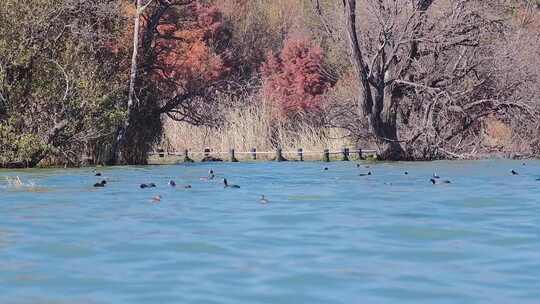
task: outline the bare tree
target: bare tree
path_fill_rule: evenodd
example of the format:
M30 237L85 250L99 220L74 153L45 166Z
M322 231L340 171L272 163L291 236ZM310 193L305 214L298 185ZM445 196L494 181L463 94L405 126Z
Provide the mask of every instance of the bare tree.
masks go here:
M526 105L511 99L516 89L516 83L495 83L498 73L491 68L493 61L493 45L489 42L501 36L501 21L481 14L484 7L477 7L477 2L469 0L458 0L442 4L433 10L433 0L341 0L344 11L346 37L350 51L349 55L360 92L357 101L358 114L368 128L369 134L378 147L380 159L397 160L409 158L428 159L439 157L441 152L445 153L448 143L459 145L463 143L463 134L474 131L483 117L513 109L526 110ZM313 0L315 10L321 17L323 14L319 0ZM325 28L328 28L327 19L321 18ZM363 14L359 24L357 14ZM448 150L448 155L455 154ZM360 8L357 2L363 3Z
M397 110L399 101L404 94L405 86L414 84L404 80L407 76L414 60L418 57L418 46L426 11L433 2L428 0L408 1L375 1L369 2L375 10L375 14L378 24L378 31L375 37L367 41L376 44L367 46L367 50L371 50L371 54L366 54L359 37L356 18L356 0L343 0L347 34L351 51L351 60L355 68L357 78L361 86L361 96L359 100L360 115L367 118L370 131L374 136L379 147L379 156L383 159L396 160L404 158L404 153L398 138L397 127Z

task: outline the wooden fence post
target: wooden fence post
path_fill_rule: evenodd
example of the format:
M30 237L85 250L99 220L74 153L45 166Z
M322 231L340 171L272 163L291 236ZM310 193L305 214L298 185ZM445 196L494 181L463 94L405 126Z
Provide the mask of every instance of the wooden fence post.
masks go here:
M251 152L252 158L253 160L257 160L257 153L256 148L252 148Z
M298 151L298 156L300 161L304 161L303 153L303 149L301 148L299 148Z
M342 161L349 161L349 149L344 147L342 149Z
M330 154L329 149L324 149L323 156L323 161L326 162L330 162Z
M184 152L184 162L195 162L189 157L189 153L188 149L185 149Z
M363 153L361 148L358 148L358 156L359 160L363 160L364 159L363 157Z
M164 151L165 150L161 148L157 150L160 158L166 157L165 156Z
M276 151L276 161L281 162L285 161L287 160L283 157L282 153L282 149L281 148L277 148Z
M204 149L204 157L205 159L209 157L210 155L210 150L211 152L210 147L209 149L208 147Z
M233 162L238 162L238 160L235 156L235 151L234 149L230 149L230 161Z

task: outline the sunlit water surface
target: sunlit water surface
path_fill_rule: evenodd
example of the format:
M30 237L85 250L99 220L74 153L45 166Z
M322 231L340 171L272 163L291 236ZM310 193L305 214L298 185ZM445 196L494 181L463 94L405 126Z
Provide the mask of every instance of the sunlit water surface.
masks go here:
M0 303L339 303L540 303L540 180L540 161L528 161L525 167L520 161L498 161L372 164L370 168L356 168L355 163L252 163L103 168L103 176L109 180L107 187L100 189L91 187L98 180L89 169L59 170L0 171L0 178L18 176L26 183L36 183L33 188L8 187L4 180L0 180ZM199 180L211 167L220 178L226 176L230 183L241 184L241 189L224 189L219 181L207 182ZM430 185L429 178L435 172L454 183L448 185ZM152 181L159 186L154 189L139 189L138 184ZM165 185L170 178L176 180L178 187L174 189ZM266 206L259 203L261 193L271 201ZM151 203L151 197L162 195L161 203ZM519 170L520 176L509 175L511 169ZM358 176L369 170L374 174L368 177ZM193 189L182 189L183 184L191 184Z

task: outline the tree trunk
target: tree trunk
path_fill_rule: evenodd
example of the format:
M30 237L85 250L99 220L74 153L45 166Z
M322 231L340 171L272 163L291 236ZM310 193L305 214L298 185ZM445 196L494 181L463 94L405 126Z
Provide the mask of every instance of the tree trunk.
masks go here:
M18 162L10 162L6 164L0 165L0 167L9 168L11 169L16 168L33 168L37 166L41 161L49 155L50 150L46 148L45 149L41 149L30 155L28 159L24 161ZM60 136L68 124L68 120L62 120L62 121L55 123L54 127L48 131L44 140L47 145L57 146L61 146L63 142L59 142Z
M381 90L377 90L375 101L374 110L368 118L371 131L375 136L378 147L378 155L381 160L391 160L395 161L404 159L404 152L398 138L397 127L397 90L390 86L386 86Z
M132 112L131 122L125 132L122 146L123 148L119 162L120 164L139 165L147 165L148 153L160 138L162 131L161 115L158 109L152 108L153 104L149 104L147 99L152 97L139 96L141 105Z
M359 113L361 117L367 117L370 131L374 136L378 146L378 155L380 159L387 160L398 160L402 159L404 155L403 150L398 140L397 131L397 123L395 91L393 86L385 83L385 73L370 80L370 73L365 62L356 30L356 0L343 0L346 18L346 26L347 34L351 51L351 61L355 68L357 77L361 87L361 93L358 102Z
M345 8L346 27L349 44L351 51L351 62L355 68L358 79L361 83L362 92L358 102L358 106L360 117L370 115L373 105L373 95L372 97L368 76L369 71L367 71L356 30L356 0L343 0Z
M128 95L127 112L123 125L120 126L117 131L117 135L111 150L111 158L108 163L109 165L122 164L139 164L137 163L132 163L125 158L124 155L129 145L126 145L126 135L132 123L134 109L137 105L135 103L135 87L137 79L137 60L139 47L140 19L144 8L143 5L143 0L137 0L137 9L134 21L133 50L132 54L131 67L129 91Z

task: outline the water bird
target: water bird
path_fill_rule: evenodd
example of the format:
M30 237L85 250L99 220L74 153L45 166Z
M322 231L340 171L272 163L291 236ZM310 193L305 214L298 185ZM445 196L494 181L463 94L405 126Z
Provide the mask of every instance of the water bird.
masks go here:
M152 197L152 202L157 203L161 201L162 197L161 195L157 195L157 196Z
M433 178L431 178L430 181L433 185L440 184L451 184L451 181L447 180L439 181Z
M513 170L511 170L511 174L514 175L519 175L519 173L517 171Z
M240 186L232 184L228 184L228 183L227 179L223 179L224 187L227 188L240 188Z
M325 168L322 170L327 171L330 169L328 167L323 167Z
M149 183L147 184L141 184L140 187L141 189L148 188L153 188L157 186L153 183Z
M433 179L440 179L440 175L439 177L435 171L432 176Z
M360 176L371 176L372 174L372 172L370 171L368 173L364 173L358 175Z
M189 185L185 185L184 188L187 189L191 189L192 187L192 186L188 184Z
M408 175L409 173L410 172L406 171L405 170L404 175Z
M103 181L94 184L93 187L105 187L106 183L107 183L106 180L101 180Z
M102 176L102 173L98 172L94 174L96 175L94 176Z
M210 170L209 171L208 176L204 177L201 177L200 180L213 180L215 177L214 171L212 169Z
M270 201L266 199L265 196L266 195L261 195L261 197L259 201L261 204L268 204L269 202Z
M176 182L172 180L171 179L168 183L169 186L172 187L176 187Z

